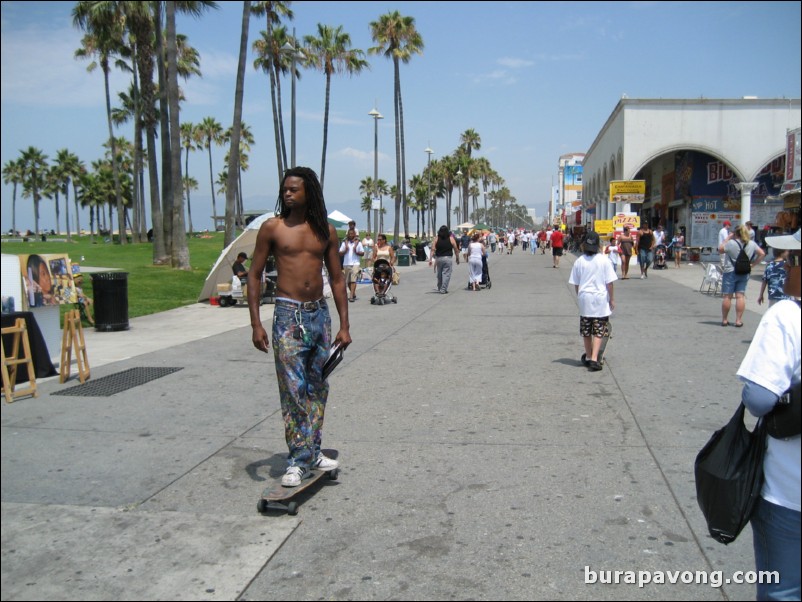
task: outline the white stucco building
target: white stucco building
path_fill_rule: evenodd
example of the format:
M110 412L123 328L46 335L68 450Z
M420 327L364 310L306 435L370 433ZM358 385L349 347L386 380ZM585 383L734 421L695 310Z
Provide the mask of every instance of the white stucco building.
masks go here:
M588 225L597 220L611 220L618 213L636 213L654 226L662 222L670 232L676 227L684 228L695 245L707 246L712 232L719 230L722 219L731 219L734 224L751 220L759 227L773 222L777 210L772 199L779 193L784 177L787 131L801 126L800 99L762 99L748 97L739 99L621 99L600 131L583 160L583 201L581 221ZM613 180L646 180L646 194L643 204L611 203L609 197L609 183Z

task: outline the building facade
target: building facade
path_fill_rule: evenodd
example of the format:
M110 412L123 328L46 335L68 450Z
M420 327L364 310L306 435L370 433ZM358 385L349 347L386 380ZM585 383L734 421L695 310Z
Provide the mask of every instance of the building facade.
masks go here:
M740 99L621 99L587 152L583 162L584 179L583 220L589 227L597 220L611 220L619 214L634 214L654 227L662 223L670 233L678 227L686 231L686 238L692 246L713 246L722 220L729 219L734 224L751 221L759 227L773 222L783 203L778 199L784 180L787 132L800 126L800 99L761 99L748 97ZM645 195L642 203L614 202L609 198L609 183L615 180L645 180Z
M583 161L585 157L585 153L571 153L560 156L558 163L558 182L557 207L552 220L552 224L569 223L573 224L572 216L581 209L583 197Z

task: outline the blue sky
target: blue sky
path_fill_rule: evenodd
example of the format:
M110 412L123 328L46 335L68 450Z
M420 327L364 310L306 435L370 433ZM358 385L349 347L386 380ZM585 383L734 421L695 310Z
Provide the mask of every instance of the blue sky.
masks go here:
M425 43L424 53L401 67L408 177L423 170L427 159L424 149L430 145L436 158L454 152L462 132L473 127L481 136L482 148L473 155L487 157L520 203L545 214L560 155L587 150L624 93L630 98L739 98L743 96L800 98L800 2L327 2L299 1L292 4L296 19L289 24L299 37L316 33L317 23L344 27L356 49L372 47L369 24L392 9L413 17ZM71 2L11 2L2 2L0 163L18 158L21 150L34 145L52 159L62 147L75 153L88 165L102 155L102 144L107 139L102 74L86 70L87 62L73 59L82 34L71 25ZM369 57L372 69L356 77L333 77L325 191L328 211L339 210L365 225L365 215L359 211L359 182L373 173L373 121L368 113L375 105L385 118L379 122L379 177L395 184L392 63L382 57ZM181 119L197 123L210 115L227 127L231 123L242 3L224 2L198 20L179 16L178 29L200 53L203 77L187 81ZM243 183L246 210L273 209L278 188L267 75L253 70L251 55L245 83L244 121L251 126L256 140ZM325 81L320 73L305 72L297 85L297 163L320 170ZM204 151L191 153L189 173L200 183L192 198L194 228L212 228L208 156ZM32 202L17 195L17 228L33 228ZM2 184L2 230L11 228L12 187ZM40 227L50 229L56 225L52 202L41 203ZM223 168L225 148L215 147L213 151L214 179ZM263 19L251 20L249 47L265 27ZM127 79L118 72L111 80L116 92L127 87ZM284 82L285 116L289 138L289 82ZM116 133L131 138L132 128L125 126ZM224 198L218 195L218 213L223 211Z

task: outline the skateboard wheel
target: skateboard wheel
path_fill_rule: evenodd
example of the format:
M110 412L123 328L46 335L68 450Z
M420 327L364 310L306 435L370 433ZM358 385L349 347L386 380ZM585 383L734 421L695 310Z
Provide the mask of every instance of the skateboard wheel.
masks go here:
M298 505L296 502L292 501L287 504L287 512L289 515L293 515L293 516L298 514Z
M392 302L395 304L397 304L397 298L393 298Z
M262 499L260 499L257 505L257 509L259 513L264 513L266 512L268 508L268 504L266 500Z
M339 475L339 469L335 469L335 470L329 472L329 480L337 480Z

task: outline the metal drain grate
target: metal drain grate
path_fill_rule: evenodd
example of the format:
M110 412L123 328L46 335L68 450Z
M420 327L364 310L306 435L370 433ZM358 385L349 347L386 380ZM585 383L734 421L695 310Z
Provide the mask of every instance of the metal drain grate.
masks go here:
M99 397L107 397L184 369L180 367L137 367L113 374L61 391L53 393L53 395Z

